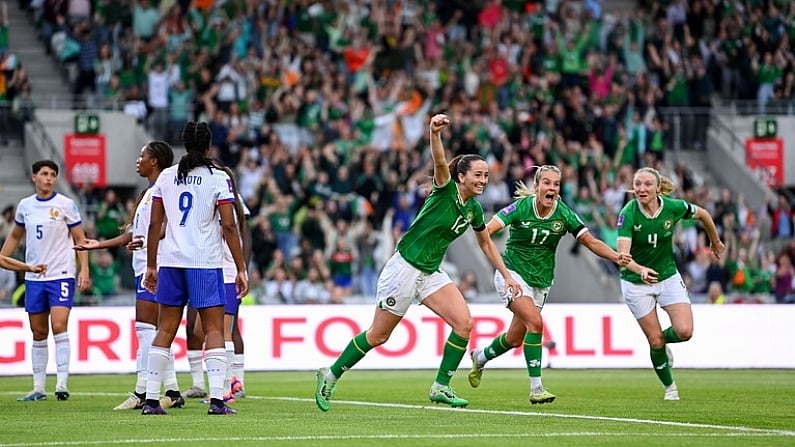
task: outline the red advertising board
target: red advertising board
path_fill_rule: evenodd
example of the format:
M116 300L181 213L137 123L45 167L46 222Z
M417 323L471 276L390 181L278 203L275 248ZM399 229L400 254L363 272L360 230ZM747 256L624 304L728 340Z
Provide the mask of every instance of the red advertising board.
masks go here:
M64 158L66 177L70 183L80 186L87 182L91 182L96 186L102 187L106 185L106 140L104 134L88 135L66 134L64 138Z
M756 172L760 179L772 187L776 187L781 186L784 182L784 177L783 140L780 138L748 138L746 141L746 164L752 171Z

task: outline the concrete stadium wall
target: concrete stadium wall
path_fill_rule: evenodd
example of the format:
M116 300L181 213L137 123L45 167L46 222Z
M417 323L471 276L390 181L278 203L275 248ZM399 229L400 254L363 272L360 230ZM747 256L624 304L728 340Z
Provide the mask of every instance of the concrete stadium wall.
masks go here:
M94 113L98 115L100 120L100 132L106 136L106 178L109 186L124 187L135 187L141 185L141 179L135 172L135 163L140 153L140 148L150 140L143 126L139 125L134 118L121 112L109 112L99 111ZM41 109L36 111L37 117L60 153L59 159L63 160L64 148L64 136L74 132L74 117L78 111Z

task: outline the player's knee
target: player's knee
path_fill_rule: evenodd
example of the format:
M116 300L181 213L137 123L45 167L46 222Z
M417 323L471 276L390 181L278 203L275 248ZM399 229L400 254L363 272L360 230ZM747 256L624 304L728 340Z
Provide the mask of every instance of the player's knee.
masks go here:
M687 328L679 329L675 329L675 331L677 335L682 342L687 341L691 339L693 334L693 330L691 326Z
M367 341L372 347L376 347L381 345L385 343L389 338L389 334L384 333L368 332L367 335Z
M53 334L58 334L62 333L67 332L68 327L66 322L53 321L52 324L52 330ZM46 339L46 335L45 333L45 337Z
M508 333L506 335L506 341L512 348L516 348L522 345L523 341L523 334L519 336Z
M525 324L527 334L528 333L543 333L543 323L542 319L539 314L538 318L534 318L529 321Z
M660 349L665 346L664 336L661 332L658 334L654 334L647 337L648 342L651 348L656 349Z
M32 332L34 342L35 341L47 340L49 334L47 330L41 330L33 329Z
M468 338L474 325L474 319L470 316L467 318L455 321L452 328L455 333L464 338Z

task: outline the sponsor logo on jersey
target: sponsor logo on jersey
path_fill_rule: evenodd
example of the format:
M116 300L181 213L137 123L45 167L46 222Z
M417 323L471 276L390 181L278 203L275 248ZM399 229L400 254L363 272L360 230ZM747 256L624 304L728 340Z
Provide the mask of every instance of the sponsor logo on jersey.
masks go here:
M633 227L634 231L640 231L642 229L642 225L634 225Z
M503 208L500 212L501 215L506 216L510 214L517 209L514 203Z

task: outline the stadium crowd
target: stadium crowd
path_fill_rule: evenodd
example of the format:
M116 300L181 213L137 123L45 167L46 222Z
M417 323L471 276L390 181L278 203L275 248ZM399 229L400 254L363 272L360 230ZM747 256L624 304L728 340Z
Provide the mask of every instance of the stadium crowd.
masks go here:
M691 149L704 148L709 110L717 100L750 100L759 113L791 113L795 96L795 56L789 42L795 35L795 3L784 1L646 0L635 11L606 14L601 0L532 2L516 0L462 1L382 0L317 1L167 0L21 0L33 12L48 50L71 68L75 105L88 98L137 116L154 137L174 142L186 119L210 122L215 156L235 169L243 198L250 209L254 256L250 270L253 300L265 303L344 303L352 295L373 295L377 273L420 208L429 176L426 123L431 111L446 111L452 122L446 138L453 155L475 153L485 156L491 167L490 185L479 199L488 213L511 201L517 181L530 179L535 165L555 164L563 171L561 197L580 214L594 233L615 248L616 216L626 200L634 168L651 165L677 182L677 195L707 208L714 215L728 250L720 262L710 257L702 229L685 224L678 229L676 252L690 292L711 301L793 302L795 276L792 210L785 196L757 210L727 190L718 190L671 157L673 116L682 122L681 142ZM109 192L85 191L83 201L94 237L113 237L132 206ZM118 292L122 253L91 253L96 297ZM467 290L478 290L466 273Z

